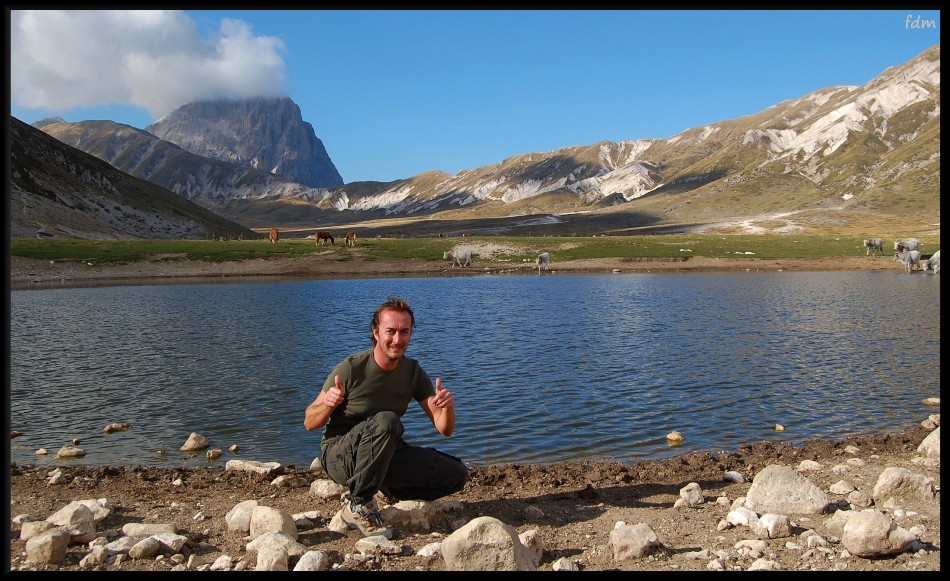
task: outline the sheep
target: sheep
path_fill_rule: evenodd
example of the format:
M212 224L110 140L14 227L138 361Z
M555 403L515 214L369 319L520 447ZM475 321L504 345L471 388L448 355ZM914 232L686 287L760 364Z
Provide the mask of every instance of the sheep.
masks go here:
M866 257L870 252L875 251L879 251L883 257L883 240L879 238L873 238L864 240L864 245L867 249Z
M892 260L901 262L904 264L906 272L910 273L916 264L919 268L921 253L915 250L913 251L896 252Z
M543 252L538 255L536 259L536 264L538 268L538 273L540 276L542 267L543 266L544 270L548 270L550 262L550 254L547 252Z
M444 252L443 259L452 260L452 267L453 269L456 263L461 267L469 266L472 262L472 251L469 249L456 249Z
M931 271L935 274L939 274L940 262L940 251L938 250L924 263L923 270L926 271Z

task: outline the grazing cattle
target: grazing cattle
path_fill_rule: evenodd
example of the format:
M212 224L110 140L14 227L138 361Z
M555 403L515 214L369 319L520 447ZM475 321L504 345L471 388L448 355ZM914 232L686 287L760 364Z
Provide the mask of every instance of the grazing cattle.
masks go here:
M879 251L883 257L883 240L879 238L873 238L864 240L864 245L867 249L866 257L872 251Z
M345 240L345 245L349 247L355 247L355 244L357 236L357 232L347 232Z
M275 244L279 242L279 233L277 228L270 228L269 230L268 239L270 243Z
M333 236L328 232L321 231L316 233L317 240L317 244L322 245L328 240L335 245L335 240Z
M550 254L547 252L543 252L538 255L536 259L536 264L538 268L538 273L540 276L542 267L546 270L548 270L550 262Z
M939 274L940 262L940 252L939 250L933 254L924 264L923 271L931 271L935 274Z
M904 264L906 272L909 274L915 265L919 267L921 254L919 251L914 250L895 253L893 260L901 262Z
M895 251L899 253L906 251L920 251L921 244L917 239L913 238L909 238L905 239L895 240Z
M453 260L452 267L453 269L456 263L461 267L465 267L470 265L472 261L472 251L469 249L460 250L460 249L445 251L442 259Z

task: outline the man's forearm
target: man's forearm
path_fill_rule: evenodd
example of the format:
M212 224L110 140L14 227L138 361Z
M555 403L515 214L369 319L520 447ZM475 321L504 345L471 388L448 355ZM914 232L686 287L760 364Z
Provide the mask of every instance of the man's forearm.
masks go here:
M332 413L334 408L329 406L324 403L324 392L321 392L317 399L309 405L305 412L304 426L309 431L321 428L328 422L329 418Z
M446 437L451 436L454 431L455 417L454 407L448 408L437 408L437 412L435 424L437 431L442 435Z

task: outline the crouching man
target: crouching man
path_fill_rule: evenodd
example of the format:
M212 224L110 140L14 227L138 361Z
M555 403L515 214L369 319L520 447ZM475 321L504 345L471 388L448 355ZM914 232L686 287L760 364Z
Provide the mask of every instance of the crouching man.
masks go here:
M416 400L442 436L452 436L455 425L454 395L442 386L441 378L436 377L435 385L417 361L405 356L415 322L408 301L390 296L387 301L378 306L372 318L370 327L373 347L347 357L329 373L316 399L305 410L304 427L310 431L326 426L321 442L321 462L330 478L348 489L341 512L342 519L363 536L381 535L391 539L395 531L383 525L375 498L377 491L394 500L435 500L461 490L468 479L468 469L460 459L431 448L412 446L403 439L404 429L401 419L412 400Z

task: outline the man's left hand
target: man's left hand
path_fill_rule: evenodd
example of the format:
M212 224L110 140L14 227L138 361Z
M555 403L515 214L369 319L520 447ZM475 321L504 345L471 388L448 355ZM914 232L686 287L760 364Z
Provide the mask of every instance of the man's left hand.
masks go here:
M442 387L442 382L440 377L437 377L435 384L436 393L432 401L433 405L440 408L450 408L454 406L454 396L450 391Z

